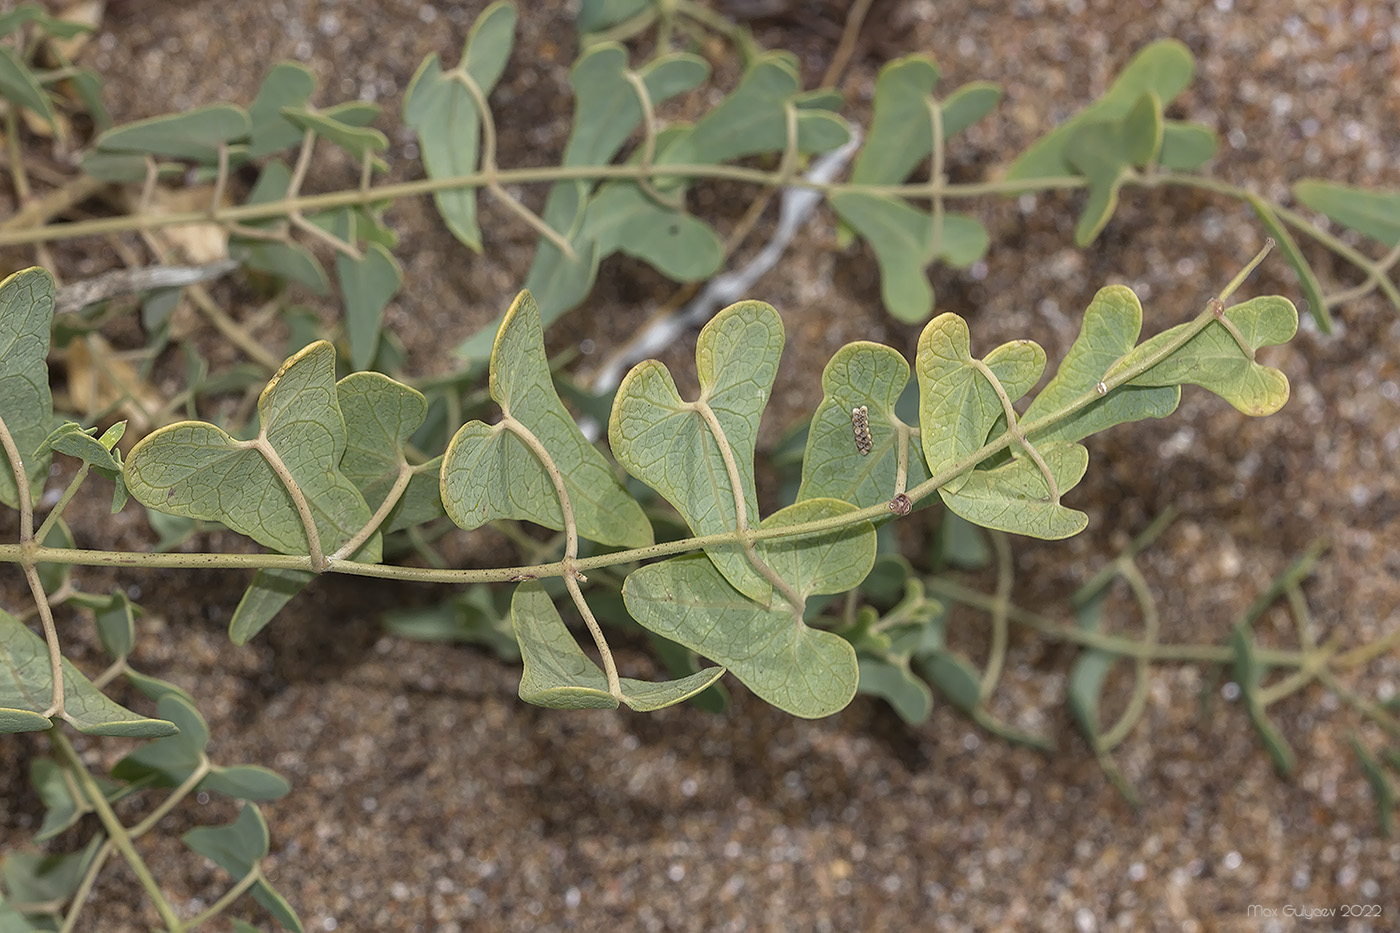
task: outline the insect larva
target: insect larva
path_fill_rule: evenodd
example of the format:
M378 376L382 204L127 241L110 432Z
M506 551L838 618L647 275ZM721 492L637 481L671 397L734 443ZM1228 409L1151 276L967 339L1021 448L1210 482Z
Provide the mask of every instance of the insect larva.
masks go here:
M852 409L851 416L855 443L858 450L862 456L868 455L872 449L873 443L869 427L867 406L863 405Z

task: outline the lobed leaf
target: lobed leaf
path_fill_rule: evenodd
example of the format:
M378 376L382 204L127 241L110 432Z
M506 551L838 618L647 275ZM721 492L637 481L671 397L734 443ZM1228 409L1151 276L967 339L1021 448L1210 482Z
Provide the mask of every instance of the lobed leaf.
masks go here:
M975 218L948 211L937 218L896 197L838 190L829 195L829 202L840 218L870 244L880 269L882 302L892 315L906 322L915 323L926 319L934 308L934 294L924 270L935 259L940 258L957 267L965 267L984 256L990 242L986 230Z
M687 282L710 278L721 268L725 258L725 244L709 224L684 210L663 205L643 191L639 185L629 182L612 182L602 186L589 203L581 236L595 242L598 257L619 251L643 260L673 280Z
M538 581L527 581L518 587L512 599L511 618L523 661L519 694L522 700L539 706L561 709L618 708L619 702L608 690L606 675L582 650L565 625L549 596ZM711 667L679 680L657 683L620 677L622 700L630 709L643 712L658 710L684 701L702 692L715 683L725 673L722 667Z
M50 457L47 452L37 452L52 428L53 414L46 359L49 351L55 289L53 278L46 270L34 267L13 274L0 281L0 415L15 444L29 480L31 498L39 496L46 478ZM17 481L9 458L0 450L0 501L16 509L19 503Z
M1163 134L1162 102L1154 93L1146 93L1122 118L1088 123L1076 129L1065 147L1064 156L1071 166L1088 181L1089 194L1076 228L1075 243L1082 247L1093 241L1107 223L1116 207L1119 190L1134 166L1144 166L1154 161L1162 148Z
M9 733L48 730L54 723L43 714L50 706L53 696L53 681L46 641L8 613L0 609L0 733ZM143 717L114 702L103 693L66 658L62 662L66 721L85 734L145 738L171 735L177 730L172 722Z
M456 69L444 72L436 55L426 58L414 76L405 95L404 121L417 132L427 176L434 179L469 175L477 172L482 115L477 101L464 81L471 80L485 100L498 81L511 54L516 14L510 3L498 2L487 7L472 26ZM440 214L458 240L479 252L482 243L476 215L476 190L466 187L435 192L434 197Z
M1004 177L1007 181L1055 177L1077 174L1066 155L1070 142L1082 127L1095 122L1122 118L1147 94L1154 94L1163 107L1172 102L1191 81L1195 68L1193 57L1185 44L1174 38L1152 42L1136 54L1126 65L1104 95L1036 141L1009 166Z
M257 869L260 862L269 852L269 840L266 822L254 803L246 803L233 823L217 827L197 827L181 836L182 842L193 851L210 859L236 879L243 879ZM304 928L295 913L280 894L264 879L259 878L250 888L253 898L273 915L284 928L300 933Z
M947 312L928 323L920 337L915 364L920 390L921 439L930 470L936 474L975 452L987 442L989 433L1005 413L997 393L983 373L973 365L968 327L961 317ZM1022 340L1006 343L992 351L984 360L1013 403L1038 382L1046 363L1045 351L1032 341ZM955 492L967 479L966 473L941 487L948 492Z
M967 472L954 492L946 485L939 490L941 497L950 510L967 520L981 526L1051 540L1069 537L1087 528L1088 516L1051 500L1049 488L1039 466L1023 455L994 468ZM1087 468L1088 452L1082 445L1061 441L1037 444L1037 448L1053 475L1061 495L1077 485Z
M1400 241L1400 191L1372 190L1352 187L1318 179L1304 179L1293 184L1293 194L1303 205L1326 216L1335 223L1378 241L1387 248L1394 248Z
M264 79L254 100L248 110L250 126L248 155L250 159L258 159L300 143L303 137L303 130L284 117L283 108L305 108L315 85L315 76L308 67L296 62L285 61L275 64Z
M849 642L835 634L810 628L802 621L801 611L785 604L765 609L731 586L712 562L702 555L689 555L646 566L628 575L622 591L629 613L646 628L723 665L759 697L785 711L804 718L818 718L836 713L850 702L858 685L859 671L855 653Z
M910 366L903 356L892 348L879 344L862 341L844 345L829 361L822 374L823 399L812 418L803 464L802 481L797 497L799 501L819 497L835 497L863 508L889 500L896 490L895 483L899 457L906 459L906 488L912 488L930 477L912 425L905 424L896 413L896 404L909 383ZM866 407L872 446L868 455L862 455L854 442L851 411L862 404Z
M1022 420L1028 423L1062 409L1078 398L1092 391L1116 363L1134 348L1141 332L1142 308L1137 296L1127 286L1113 285L1099 289L1086 310L1080 332L1055 374L1026 410ZM1030 436L1033 442L1061 440L1076 441L1121 423L1149 418L1162 418L1175 411L1180 399L1180 385L1151 386L1123 385Z
M550 375L538 310L529 292L520 292L499 329L491 357L490 392L502 409L504 420L492 426L474 420L457 431L444 456L441 477L441 498L445 510L455 523L468 530L500 518L523 519L556 529L564 528L563 512L555 487L542 461L511 426L519 425L539 440L557 468L571 501L579 535L606 545L641 546L652 543L651 526L640 506L625 490L602 456L584 437L557 394Z
M697 536L735 531L738 514L736 503L741 503L751 526L758 518L753 467L760 417L770 394L784 340L782 321L770 304L745 300L722 310L700 331L696 353L700 392L696 401L683 401L668 370L654 359L637 364L619 385L609 423L609 442L620 465L670 501ZM729 582L747 596L766 601L771 584L755 571L737 545L714 545L705 550ZM739 488L731 481L721 445L705 416L714 418L737 473Z
M183 517L217 521L285 554L308 554L308 537L292 498L258 445L268 445L281 459L308 502L324 553L330 553L353 537L372 517L364 499L338 467L346 447L346 427L337 399L334 377L334 348L327 341L317 341L290 358L268 384L258 400L260 427L258 439L240 442L212 424L188 421L166 426L142 439L132 450L124 467L130 494L147 507ZM377 532L356 554L363 560L378 561L381 552Z
M1254 416L1271 414L1283 406L1289 396L1289 382L1283 373L1255 362L1251 355L1261 347L1286 343L1296 334L1298 319L1294 305L1282 296L1260 296L1226 309L1225 315L1237 328L1252 353L1248 356L1220 321L1212 321L1176 351L1131 381L1130 385L1165 386L1189 383L1199 385L1222 397L1243 413ZM1118 372L1154 355L1164 345L1173 340L1188 323L1170 329L1144 342L1112 368L1110 374Z

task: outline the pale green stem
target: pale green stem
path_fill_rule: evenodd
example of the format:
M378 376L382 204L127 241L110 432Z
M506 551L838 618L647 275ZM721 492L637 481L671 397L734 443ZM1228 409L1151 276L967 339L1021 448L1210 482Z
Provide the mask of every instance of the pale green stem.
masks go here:
M263 878L260 864L255 864L250 871L222 896L206 909L181 927L181 932L195 929L220 915L239 898Z
M497 148L494 118L486 97L469 72L460 66L452 74L473 98L481 119L482 133L481 156L484 186L510 210L523 220L540 235L547 239L571 261L577 258L570 242L507 191L501 181L497 163Z
M570 594L599 650L611 695L620 702L623 698L618 671L609 646L578 585L578 581L584 575L577 569L578 537L576 519L570 496L561 472L546 448L530 430L506 411L502 422L503 426L526 444L546 471L553 485L560 504L566 539L564 564L568 569L562 575Z
M127 831L131 838L136 839L155 828L161 820L184 800L213 769L207 756L201 753L198 765L184 781L176 788L144 819Z
M760 557L748 525L746 493L732 449L715 413L704 400L689 404L701 417L719 448L734 499L736 532L746 557L755 570L774 587L793 608L800 621L805 605L805 599Z
M1023 448L1040 470L1047 485L1048 501L1056 505L1060 505L1060 495L1055 477L1039 452L1027 439L1026 432L1021 430L1012 402L996 375L984 361L973 358L970 364L987 379L1001 403L1007 422L1009 431L1019 446Z
M398 472L391 488L369 522L348 541L330 555L331 559L339 560L351 558L356 552L382 524L392 510L397 505L414 474L414 468L401 459Z
M773 187L778 179L773 171L734 165L690 164L654 166L649 172L634 164L598 166L558 166L496 170L489 175L481 172L379 185L363 190L358 188L235 206L220 210L218 221L226 224L288 217L297 212L313 212L347 206L359 206L458 189L573 180L602 181L612 179L656 181L663 178L686 180L724 180ZM962 184L944 184L931 188L927 182L908 184L857 184L813 181L798 175L786 182L790 186L829 193L835 191L902 197L970 198L988 195L1011 195L1028 191L1082 188L1087 183L1080 177L1062 177ZM16 229L0 223L0 247L129 231L211 222L208 210L172 212L153 215L144 210L124 216Z
M290 471L273 446L268 440L264 431L256 440L239 445L256 449L276 474L291 498L301 521L308 543L308 558L312 572L321 573L327 568L327 560L323 552L317 527L308 501Z
M69 770L76 776L90 805L107 831L110 841L122 855L168 929L174 931L181 929L179 918L164 896L150 871L136 850L129 834L107 802L101 791L66 736L56 729L50 731L50 739L58 756Z
M1124 711L1114 726L1101 734L1098 741L1105 753L1125 739L1141 718L1145 710L1149 694L1149 659L1144 656L1135 659L1134 687ZM1160 622L1155 603L1146 581L1134 563L1129 560L1120 565L1120 572L1137 599L1144 621L1144 647L1155 648L1160 631Z
M48 535L88 474L90 467L90 463L84 462L80 466L59 500L49 512L35 534L35 539L39 541L47 540Z

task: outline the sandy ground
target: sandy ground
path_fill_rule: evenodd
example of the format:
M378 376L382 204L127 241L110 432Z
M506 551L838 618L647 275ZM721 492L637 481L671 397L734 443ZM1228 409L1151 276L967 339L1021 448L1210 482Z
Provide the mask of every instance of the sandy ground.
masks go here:
M1275 775L1239 706L1218 697L1205 714L1196 700L1211 673L1193 664L1154 667L1146 717L1116 756L1146 802L1135 811L1103 776L1063 709L1071 651L1026 632L1015 635L997 715L1053 735L1060 749L1047 756L994 738L944 704L917 729L866 697L824 722L794 721L738 688L727 713L557 713L525 706L514 696L518 671L477 650L410 643L381 635L379 613L440 591L336 579L319 581L254 645L235 650L224 631L247 578L239 573L78 572L84 587L127 586L153 613L142 623L138 665L191 689L211 724L217 761L264 763L292 780L292 795L265 808L273 836L269 873L311 930L896 930L900 929L1257 930L1391 929L1400 910L1400 844L1382 837L1348 734L1378 748L1381 736L1333 696L1314 686L1270 709L1300 759L1290 781ZM1160 608L1163 641L1222 644L1236 615L1318 535L1334 543L1305 588L1319 630L1350 647L1400 625L1400 389L1400 316L1376 297L1341 307L1332 337L1311 328L1265 358L1290 376L1294 397L1278 416L1254 421L1192 388L1175 416L1091 438L1090 473L1069 502L1090 513L1090 530L1067 543L1015 542L1018 603L1067 618L1067 595L1171 502L1184 513L1141 563ZM879 63L918 50L938 57L947 85L988 78L1006 86L1004 106L951 146L949 172L960 181L980 178L1100 92L1134 50L1159 36L1183 39L1199 59L1198 77L1169 115L1205 121L1226 139L1209 171L1274 197L1308 174L1359 185L1400 186L1400 12L1391 4L1230 3L876 2L842 86L854 114L866 112ZM108 77L107 100L119 122L226 99L246 104L272 61L300 58L320 76L319 104L361 97L383 103L394 178L416 177L398 110L417 62L435 50L454 60L479 3L115 3L83 59ZM1263 234L1242 206L1211 195L1132 191L1100 239L1083 252L1071 244L1081 194L974 203L994 244L986 263L968 272L935 271L940 307L968 317L978 353L1015 336L1037 339L1057 360L1075 337L1081 310L1101 284L1126 282L1145 300L1148 332L1189 319L1258 247ZM393 208L407 284L388 312L417 375L449 370L449 349L506 306L532 255L529 231L485 201L486 254L469 255L421 201ZM879 310L877 272L868 250L838 248L830 215L820 216L754 292L784 313L790 341L764 434L771 437L819 400L819 367L841 343L867 337L912 351L918 333ZM503 165L549 165L562 151L574 38L567 20L528 14L498 95ZM612 347L672 288L638 263L611 261L586 307L549 333L550 349ZM233 816L225 802L184 806L142 850L182 910L213 902L227 884L220 871L182 854L178 832ZM841 3L780 2L752 25L761 43L796 50L810 86L828 65L845 19ZM43 740L25 736L0 743L0 838L20 844L38 823L40 805L21 777ZM112 931L156 926L124 869L100 882L80 929ZM151 541L140 518L102 519L95 494L75 522L93 546L143 548ZM1393 652L1348 679L1366 697L1393 695L1400 667ZM1273 258L1244 291L1300 297L1292 272ZM64 250L74 277L116 261L95 241ZM699 206L732 223L750 193L721 187ZM961 645L983 651L985 616L961 609L952 626ZM1298 919L1299 911L1377 904L1379 920ZM493 561L497 538L462 539L451 546L463 563ZM1291 623L1276 607L1258 625L1265 643L1287 645ZM332 161L313 172L312 187L344 186L348 169ZM84 627L66 616L75 656L95 664ZM1355 274L1316 253L1325 283L1352 284ZM0 573L6 608L21 608L18 574ZM93 761L114 761L117 743L83 742ZM645 652L624 646L624 665L648 673ZM692 344L684 340L665 360L683 372ZM210 550L240 546L226 533L201 542ZM222 290L236 317L249 296ZM734 78L717 43L721 83Z

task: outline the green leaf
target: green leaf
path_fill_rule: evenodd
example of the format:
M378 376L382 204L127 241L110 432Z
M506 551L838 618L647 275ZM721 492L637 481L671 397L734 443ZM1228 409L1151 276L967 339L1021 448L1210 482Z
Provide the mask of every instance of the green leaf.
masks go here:
M1163 134L1162 102L1154 93L1143 95L1129 112L1120 119L1088 123L1078 128L1067 143L1064 156L1073 168L1087 179L1089 186L1088 198L1076 228L1075 243L1082 247L1093 241L1106 225L1116 207L1119 190L1134 166L1144 166L1155 160L1162 146Z
M853 184L897 184L904 181L918 164L932 152L931 94L939 78L939 68L931 56L911 55L887 63L881 68L876 82L869 136L856 159L852 169L851 180Z
M859 670L859 692L879 697L887 701L903 721L911 725L919 725L926 721L932 712L933 696L928 686L910 670L908 663L897 664L883 658L862 654L858 656Z
M302 131L310 131L347 152L357 161L362 161L373 154L388 149L388 138L380 131L341 119L336 107L325 111L316 111L303 106L283 106L280 114L290 123ZM347 105L355 109L348 111L354 119L362 118L364 103ZM378 108L374 105L369 105L371 114L377 116Z
M948 700L966 714L978 707L981 701L980 675L968 660L958 653L946 650L939 650L921 658L921 667L928 677L930 682L940 690Z
M109 447L105 446L88 432L97 428L85 430L76 423L64 420L58 425L41 444L37 452L55 451L75 457L103 471L110 473L119 473L122 465L111 453Z
M1219 144L1218 137L1212 129L1201 124L1166 119L1163 130L1163 136L1159 161L1162 168L1174 171L1194 171L1214 156Z
M53 694L53 682L47 643L7 612L0 610L0 733L43 731L53 724L43 713L50 707ZM62 665L64 684L65 719L84 734L146 738L170 735L177 729L171 722L141 717L106 697L70 662L64 658Z
M646 88L650 104L654 107L669 98L699 86L709 74L709 65L695 55L673 53L656 58L634 73L628 66L626 49L614 43L605 43L588 49L570 69L570 81L575 93L574 117L562 164L566 166L604 165L610 162L645 116L637 91L628 78L629 74L640 78Z
M235 645L244 646L257 634L303 589L316 577L312 572L272 568L257 570L252 581L237 605L230 623L229 632L230 639Z
M622 590L629 613L645 627L724 666L759 697L785 711L804 718L821 718L845 708L855 693L859 676L858 663L850 643L833 633L811 629L802 620L800 611L781 603L767 610L730 586L711 561L702 555L688 555L643 567L629 575Z
M284 61L278 63L269 71L248 111L250 120L249 158L260 159L272 153L300 143L304 132L283 115L282 109L305 107L315 86L315 77L309 68L297 62Z
M0 95L36 113L52 126L56 124L56 116L47 94L32 72L14 49L7 45L0 44Z
M1289 396L1289 382L1282 372L1259 364L1244 352L1234 338L1219 321L1211 321L1203 330L1191 338L1174 353L1131 381L1130 385L1163 386L1189 383L1199 385L1222 397L1243 413L1254 416L1271 414L1283 406ZM1297 312L1291 302L1281 296L1260 296L1226 309L1225 315L1235 325L1251 351L1288 342L1297 332ZM1160 347L1176 338L1182 329L1192 326L1188 323L1170 329L1146 341L1112 367L1110 373L1119 372L1158 352Z
M1274 238L1299 280L1299 286L1303 291L1306 305L1322 332L1331 335L1333 328L1329 307L1321 285L1287 227L1279 219L1270 205L1262 197L1246 192L1245 199L1254 210L1269 234Z
M286 779L269 769L254 765L237 765L233 766L212 766L210 773L198 784L198 790L222 795L236 799L259 801L268 801L280 799L290 792L290 784Z
M1040 469L1028 456L1022 455L993 469L971 471L955 492L941 486L939 492L948 508L969 521L984 527L1051 540L1069 537L1087 528L1087 515L1050 500L1048 486ZM1087 468L1088 451L1079 444L1057 441L1036 445L1055 479L1059 493L1063 494L1079 482Z
M1076 174L1066 155L1068 145L1082 127L1095 122L1116 120L1124 116L1147 94L1154 94L1164 107L1172 102L1190 82L1196 65L1187 46L1177 39L1153 41L1131 59L1105 94L1092 104L1059 125L1033 144L1012 163L1004 177L1007 181L1066 176Z
M598 255L603 256L619 251L643 260L673 280L685 282L709 278L719 270L725 258L724 243L710 225L686 211L667 207L655 201L636 184L628 182L613 182L603 186L589 203L581 235L597 242Z
M1142 308L1136 295L1127 286L1113 285L1099 289L1086 310L1080 333L1052 379L1030 404L1021 420L1026 424L1064 408L1072 401L1093 390L1115 364L1133 349L1141 332ZM1076 441L1121 423L1149 418L1161 418L1173 413L1180 399L1180 385L1155 386L1124 385L1091 402L1071 415L1030 435L1034 443L1057 440Z
M511 53L516 14L510 3L497 2L488 7L477 19L470 32L457 68L444 72L435 54L424 61L414 76L405 97L404 121L417 132L427 175L432 179L473 174L477 171L482 116L475 98L462 79L471 79L485 100L497 82ZM481 247L479 226L476 217L476 192L472 187L435 192L434 198L442 217L459 240L478 252Z
M329 554L353 537L372 517L364 499L338 468L346 443L346 426L337 401L334 378L334 348L326 341L317 341L290 358L263 391L258 402L260 432L252 441L238 441L210 423L186 421L167 426L138 441L126 461L126 481L132 495L146 507L185 517L217 521L285 554L308 554L307 533L290 494L266 457L269 450L280 459L309 505L323 552ZM375 562L381 554L377 532L356 555Z
M1319 179L1304 179L1293 184L1293 194L1303 205L1326 216L1335 223L1378 241L1388 249L1400 244L1400 191L1375 190L1351 187Z
M72 564L44 562L39 564L37 570L41 584L46 593L56 593L72 576ZM51 548L70 549L75 547L75 541L67 524L61 517L51 528L43 542L43 546Z
M974 364L966 322L956 314L944 313L928 323L919 340L915 367L919 379L921 439L930 470L935 474L968 457L987 442L989 433L1005 413L993 385ZM998 380L1013 403L1037 383L1047 362L1044 350L1032 341L1019 340L1006 343L989 353L984 362ZM943 485L943 490L956 491L966 479L966 474Z
M46 360L49 350L55 288L52 276L44 269L34 267L12 274L0 282L0 414L18 450L29 481L31 499L41 494L47 475L50 456L36 453L52 428L53 413ZM0 502L18 509L19 501L16 479L9 457L0 452Z
M246 803L233 823L218 827L200 827L189 831L181 837L182 842L193 851L210 859L236 879L243 879L256 869L269 850L267 823L254 803ZM303 926L283 897L265 880L259 879L251 888L253 898L266 909L287 929L301 933Z
M522 700L540 706L563 709L617 708L620 702L608 692L606 674L581 650L539 581L527 581L518 587L512 600L511 617L523 660L523 668L519 691ZM682 702L707 689L723 675L724 668L712 667L680 680L656 683L620 677L623 702L635 711L653 711Z
M576 26L580 33L594 32L603 30L632 18L653 5L654 0L581 0Z
M892 348L879 344L862 341L844 345L829 361L822 374L823 399L812 418L803 464L802 483L797 496L799 501L823 496L845 500L863 508L887 501L895 494L896 473L901 456L906 462L906 488L912 488L930 477L912 426L904 424L894 410L909 381L910 366L903 356ZM851 410L865 405L872 446L869 455L862 455L855 442Z
M176 114L162 115L113 128L99 135L93 147L107 153L136 153L196 162L207 165L217 164L219 147L247 139L251 126L249 114L240 108L225 104L216 104Z
M8 852L0 862L0 878L7 896L17 902L28 904L66 904L77 892L94 859L105 840L104 834L96 833L81 851L60 855L43 855L35 853L15 851ZM49 929L45 927L31 927L27 925L17 928L22 931Z
M440 458L410 468L404 449L427 415L427 401L420 392L379 373L362 372L351 374L336 384L337 396L347 427L347 445L339 467L374 510L380 507L403 469L413 469L413 475L399 502L391 510L382 528L387 532L427 522L444 514L439 495Z
M386 248L378 243L369 243L360 259L356 260L342 253L337 256L336 270L346 308L346 325L349 338L352 367L357 370L367 369L375 355L379 340L383 311L400 286L402 278L400 266Z
M785 104L798 104L801 92L796 63L789 53L769 52L758 57L745 73L738 87L696 123L690 132L678 136L658 154L657 165L713 164L760 153L785 151L789 142ZM803 152L821 152L839 147L849 139L849 130L842 119L824 110L798 109L796 151Z
M34 758L30 766L30 782L42 801L44 812L43 822L33 838L34 842L41 842L54 838L75 824L86 813L91 811L92 807L85 798L81 802L74 797L75 786L66 779L62 768L52 758ZM95 782L102 793L110 800L113 794L120 789L121 785L100 777L94 777Z
M131 651L134 644L134 607L124 592L118 591L113 593L103 605L95 610L95 620L99 638L105 652L114 659L125 658Z
M958 87L942 104L942 132L944 140L948 139L984 118L1000 103L1002 88L993 82L975 81Z
M463 426L450 443L443 460L441 487L442 505L455 523L468 530L500 518L523 519L556 529L564 528L564 514L553 482L541 460L512 425L534 436L547 452L561 476L571 503L579 535L604 544L633 547L652 543L651 526L640 506L626 491L601 454L584 437L560 399L551 380L538 310L528 292L519 294L499 329L491 357L490 390L505 418L494 426L476 420Z
M970 522L950 510L944 514L938 532L938 552L940 559L950 566L966 570L981 570L991 562L991 549L982 527Z
M759 515L754 487L754 455L760 418L771 390L784 340L781 318L769 304L745 300L721 310L702 330L697 341L696 358L700 392L696 401L683 401L669 372L659 361L648 360L631 369L618 388L609 425L609 441L615 457L627 471L671 501L696 535L723 533L737 529L736 502L741 503L750 526ZM716 545L705 549L729 582L746 595L766 601L771 585L753 569L738 545ZM717 426L730 453L739 488L734 487L713 424Z
M882 302L892 315L905 322L916 323L926 319L934 308L934 294L924 270L935 259L941 258L957 267L966 267L984 255L990 242L985 228L973 217L952 212L945 213L938 229L932 215L913 207L904 200L890 196L838 191L829 195L829 202L840 218L870 244L880 269Z
M1259 696L1259 687L1267 668L1257 659L1252 631L1245 625L1237 625L1232 631L1230 641L1235 654L1235 676L1241 689L1244 703L1252 724L1270 757L1277 772L1285 777L1296 769L1296 756L1278 728L1268 717L1264 705Z
M499 608L489 586L477 584L469 587L466 592L437 605L407 609L392 610L384 615L383 623L386 630L400 637L423 642L460 642L484 645L504 661L520 660L520 649L507 612Z
M142 745L119 761L111 770L112 777L129 782L150 780L159 786L174 787L184 782L200 765L210 736L206 723L191 703L176 694L165 694L157 703L157 714L175 724L178 733Z

